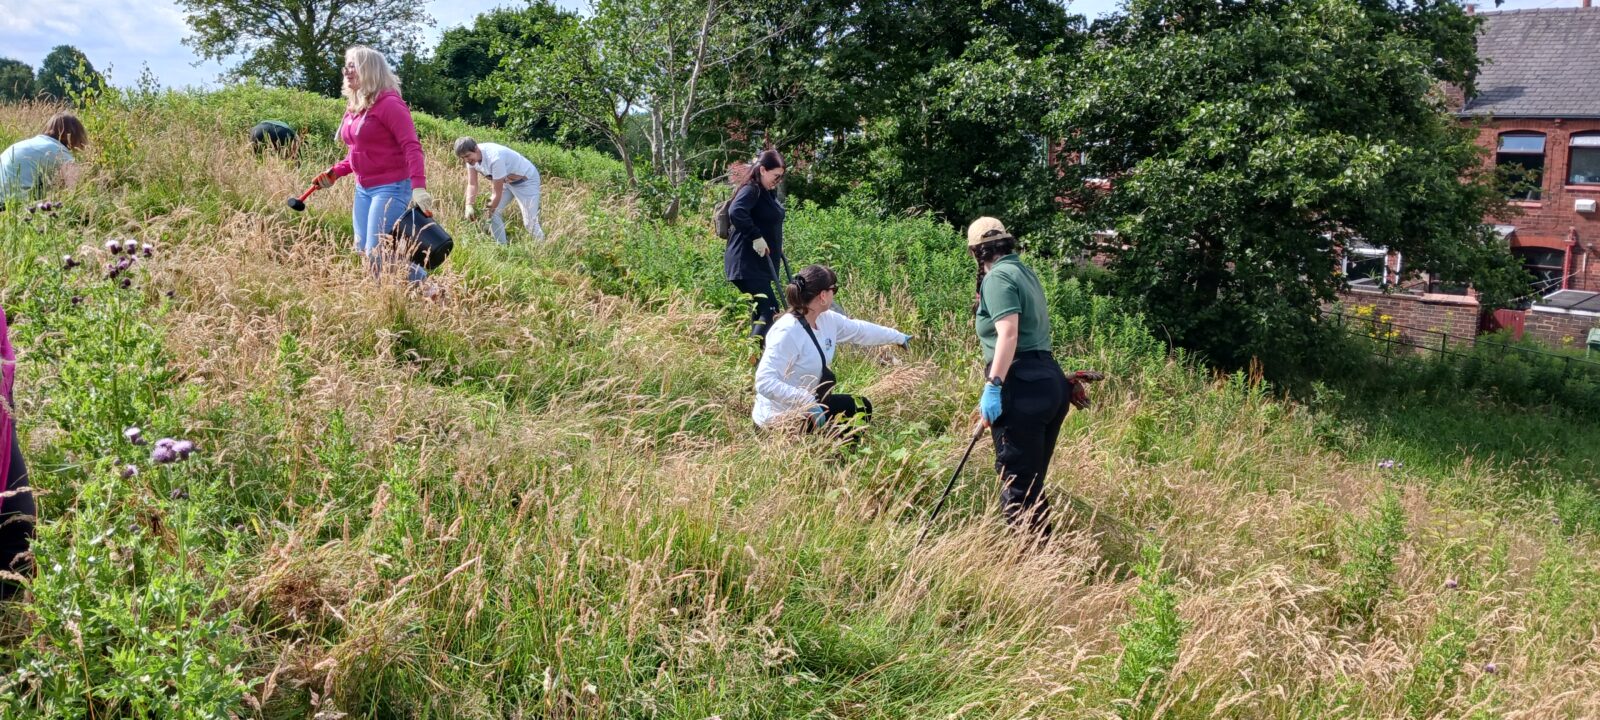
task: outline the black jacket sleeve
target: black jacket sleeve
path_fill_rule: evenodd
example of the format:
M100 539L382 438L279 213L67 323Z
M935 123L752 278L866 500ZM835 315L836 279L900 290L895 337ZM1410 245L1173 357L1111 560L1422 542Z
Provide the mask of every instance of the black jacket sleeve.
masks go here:
M736 193L732 202L729 207L729 217L735 234L750 241L765 236L753 217L753 211L759 198L759 193L752 185L744 184Z

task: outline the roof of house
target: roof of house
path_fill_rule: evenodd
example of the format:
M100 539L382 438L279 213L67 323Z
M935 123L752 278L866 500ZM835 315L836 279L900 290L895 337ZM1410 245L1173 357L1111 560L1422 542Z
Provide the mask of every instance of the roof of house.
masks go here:
M1477 79L1477 95L1466 102L1460 114L1464 116L1493 115L1497 117L1562 118L1600 117L1600 8L1551 8L1482 13L1484 31L1477 43L1483 66Z

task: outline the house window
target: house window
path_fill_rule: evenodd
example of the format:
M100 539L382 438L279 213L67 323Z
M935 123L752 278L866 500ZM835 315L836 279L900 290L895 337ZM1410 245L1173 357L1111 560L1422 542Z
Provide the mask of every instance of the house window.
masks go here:
M1375 290L1384 287L1389 281L1390 269L1388 263L1388 252L1386 248L1359 247L1351 247L1346 249L1341 269L1350 288Z
M1569 184L1600 184L1600 132L1578 133L1571 137L1569 145Z
M1513 252L1522 263L1524 268L1535 278L1531 286L1539 296L1561 288L1565 267L1566 256L1564 251L1558 249L1536 248L1514 248Z
M1545 135L1534 133L1506 133L1499 136L1499 144L1496 156L1496 168L1502 190L1510 200L1538 201L1542 196L1541 188L1545 162L1544 154L1545 144Z

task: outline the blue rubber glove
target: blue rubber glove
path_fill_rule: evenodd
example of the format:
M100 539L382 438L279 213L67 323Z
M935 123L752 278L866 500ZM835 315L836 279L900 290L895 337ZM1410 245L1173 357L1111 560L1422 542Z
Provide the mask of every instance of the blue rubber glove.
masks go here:
M819 404L811 407L807 413L814 427L819 428L823 427L827 421L827 411L825 406Z
M1001 415L1001 388L991 383L986 383L980 399L979 410L986 423L992 424Z
M914 336L907 334L905 334L902 339L898 344L904 349L909 349L909 344Z

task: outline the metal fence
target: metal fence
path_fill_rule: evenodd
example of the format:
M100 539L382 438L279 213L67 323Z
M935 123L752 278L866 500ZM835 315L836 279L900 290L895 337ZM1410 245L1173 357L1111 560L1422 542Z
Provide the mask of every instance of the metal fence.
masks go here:
M1498 360L1511 356L1529 360L1560 361L1562 365L1562 379L1570 377L1574 371L1600 377L1600 361L1484 339L1477 336L1465 338L1436 330L1393 322L1387 322L1374 315L1358 315L1348 312L1326 312L1328 316L1334 317L1337 325L1349 333L1379 343L1373 353L1391 359L1398 356L1400 348L1415 349L1417 355ZM1496 349L1492 354L1462 352L1475 347L1488 347Z

